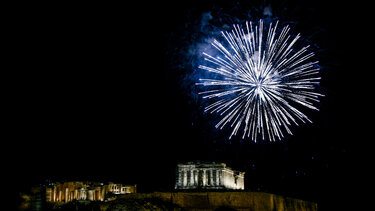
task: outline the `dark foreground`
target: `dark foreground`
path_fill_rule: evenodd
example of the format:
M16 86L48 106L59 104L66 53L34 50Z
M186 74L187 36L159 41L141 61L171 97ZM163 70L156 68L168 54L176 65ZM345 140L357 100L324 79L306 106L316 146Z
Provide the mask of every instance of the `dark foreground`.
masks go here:
M235 210L239 211L244 210L263 211L267 210L278 211L317 211L317 204L315 203L278 195L260 192L156 192L152 193L142 193L128 194L118 197L116 200L107 202L95 202L79 201L62 204L46 204L42 210L75 210L84 211L82 210L99 211L142 210L162 210L201 211L205 210L209 211L230 210Z

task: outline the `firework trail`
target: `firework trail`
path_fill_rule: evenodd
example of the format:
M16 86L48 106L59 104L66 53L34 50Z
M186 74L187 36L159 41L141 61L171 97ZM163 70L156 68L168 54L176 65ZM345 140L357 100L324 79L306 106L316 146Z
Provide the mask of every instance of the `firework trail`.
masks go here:
M298 50L292 49L300 37L300 33L293 38L289 33L290 27L285 25L280 32L276 32L278 21L274 26L270 23L266 31L262 19L257 25L246 21L246 28L234 24L232 32L221 32L226 46L214 39L211 44L218 52L220 56L215 57L206 53L203 53L207 66L201 64L198 68L209 72L209 78L199 79L198 85L206 87L204 91L200 92L204 99L208 99L210 104L205 108L205 112L220 113L221 120L216 124L216 128L223 128L228 125L233 128L230 138L243 130L242 138L249 137L256 142L259 137L263 139L267 138L271 141L281 140L285 131L292 135L290 124L298 125L299 120L304 123L312 121L296 107L300 105L311 109L318 110L312 103L319 102L318 98L323 95L315 92L315 87L320 81L319 72L318 61L310 61L315 54L308 51L309 45Z

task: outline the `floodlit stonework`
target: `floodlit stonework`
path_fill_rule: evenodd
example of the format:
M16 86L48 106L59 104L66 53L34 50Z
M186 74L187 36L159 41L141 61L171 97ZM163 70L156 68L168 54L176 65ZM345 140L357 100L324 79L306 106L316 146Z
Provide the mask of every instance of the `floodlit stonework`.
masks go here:
M223 189L240 190L244 190L244 176L245 172L236 171L231 169L232 168L227 167L225 163L209 163L191 162L186 163L177 165L176 178L176 182L175 189Z
M109 183L108 184L88 182L65 182L61 183L54 183L49 185L49 187L46 187L46 202L68 202L76 200L98 201L102 201L110 199L111 195L125 194L130 193L136 193L136 185L128 185Z

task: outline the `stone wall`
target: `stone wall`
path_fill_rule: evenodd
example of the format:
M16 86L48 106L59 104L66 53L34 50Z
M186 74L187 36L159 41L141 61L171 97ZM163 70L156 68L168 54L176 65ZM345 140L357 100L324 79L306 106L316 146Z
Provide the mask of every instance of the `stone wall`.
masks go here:
M213 211L222 208L228 208L240 211L242 210L263 211L317 211L317 204L315 203L292 198L290 198L273 194L258 192L178 192L174 193L168 192L158 192L154 193L150 193L146 194L144 193L132 194L121 196L121 199L139 199L156 198L161 199L167 202L175 204L181 207L185 210L191 211L194 210L196 211L203 210Z

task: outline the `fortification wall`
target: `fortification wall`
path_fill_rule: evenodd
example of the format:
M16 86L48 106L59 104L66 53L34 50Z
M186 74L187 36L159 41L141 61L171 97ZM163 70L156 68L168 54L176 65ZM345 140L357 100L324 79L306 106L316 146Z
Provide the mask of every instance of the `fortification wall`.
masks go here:
M154 193L140 193L121 196L122 199L137 199L158 198L164 201L175 204L181 207L185 210L204 210L213 211L222 208L228 208L240 211L242 210L263 211L269 210L276 211L317 211L317 204L312 202L266 193L258 192L174 192L156 192Z

